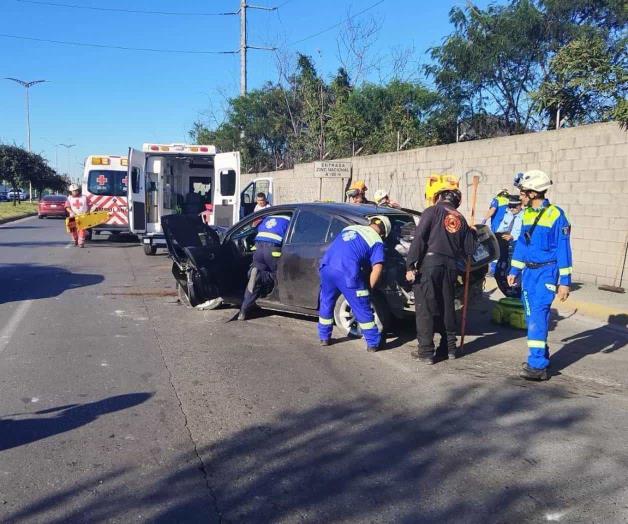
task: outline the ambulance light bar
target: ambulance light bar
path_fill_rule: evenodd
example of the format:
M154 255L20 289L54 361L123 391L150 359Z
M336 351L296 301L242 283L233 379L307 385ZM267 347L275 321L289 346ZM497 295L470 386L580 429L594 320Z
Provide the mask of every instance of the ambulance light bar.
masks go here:
M92 157L92 164L95 165L109 165L110 163L110 159L106 157Z
M175 144L144 144L143 150L147 152L161 152L184 153L214 154L216 153L215 146L197 145Z
M128 166L128 159L126 158L121 158L120 161L121 166Z

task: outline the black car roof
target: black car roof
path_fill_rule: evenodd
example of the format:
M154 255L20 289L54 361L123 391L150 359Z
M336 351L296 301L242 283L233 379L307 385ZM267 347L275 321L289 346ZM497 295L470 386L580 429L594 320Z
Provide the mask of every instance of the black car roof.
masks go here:
M404 210L395 208L377 206L373 204L356 204L325 202L312 202L310 203L301 203L277 205L270 208L265 209L265 211L275 211L301 209L310 209L323 211L328 213L332 213L348 217L364 217L376 214L385 215L411 214Z

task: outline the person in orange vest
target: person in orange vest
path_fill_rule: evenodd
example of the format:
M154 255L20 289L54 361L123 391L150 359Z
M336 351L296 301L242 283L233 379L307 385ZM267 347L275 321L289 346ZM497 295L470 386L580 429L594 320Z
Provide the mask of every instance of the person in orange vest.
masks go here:
M90 205L88 197L81 194L80 187L76 184L71 184L69 187L70 194L66 201L65 208L70 218L68 226L75 245L83 249L88 231L77 227L75 219L76 215L88 213L90 208Z

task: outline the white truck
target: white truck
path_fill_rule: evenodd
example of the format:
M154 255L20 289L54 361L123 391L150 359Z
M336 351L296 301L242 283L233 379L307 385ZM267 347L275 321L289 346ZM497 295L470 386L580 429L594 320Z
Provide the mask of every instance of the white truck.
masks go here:
M161 217L172 213L189 214L198 214L205 212L209 224L228 228L253 211L255 204L255 194L263 191L272 204L272 178L255 179L241 192L240 169L240 152L219 153L213 145L167 144L145 143L141 150L129 148L128 165L128 211L130 232L139 236L146 255L154 255L159 247L167 247L161 226Z

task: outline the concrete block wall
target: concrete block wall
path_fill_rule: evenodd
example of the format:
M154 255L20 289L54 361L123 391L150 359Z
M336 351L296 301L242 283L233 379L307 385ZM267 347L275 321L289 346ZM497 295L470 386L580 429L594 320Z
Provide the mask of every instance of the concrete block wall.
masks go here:
M425 178L433 173L449 172L460 177L463 196L462 210L468 217L473 175L480 176L476 217L481 219L492 197L502 188L512 189L512 178L518 172L536 168L544 170L552 176L554 185L548 193L550 200L564 209L572 224L572 246L574 253L574 280L598 284L613 284L623 261L625 266L624 284L628 284L628 265L623 260L628 231L628 132L622 131L616 123L604 123L572 128L432 147L346 159L353 162L352 179L364 179L372 196L379 187L389 190L391 197L406 207L422 210ZM342 201L344 190L342 181L335 179L320 180L314 177L313 163L297 164L293 169L267 173L243 175L243 184L258 176L274 176L275 203L322 200Z

